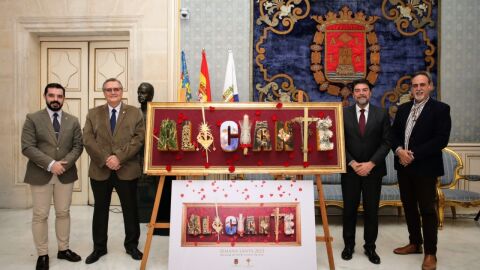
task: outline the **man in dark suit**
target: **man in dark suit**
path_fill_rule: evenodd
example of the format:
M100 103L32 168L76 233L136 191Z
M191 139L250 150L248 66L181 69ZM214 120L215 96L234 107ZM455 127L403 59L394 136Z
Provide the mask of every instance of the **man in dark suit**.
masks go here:
M414 100L399 106L393 125L393 143L392 148L395 152L395 166L398 176L400 192L409 234L409 244L394 250L394 253L403 255L408 254L422 253L422 242L425 246L425 255L421 269L436 269L437 233L438 220L437 211L437 196L436 189L437 177L444 174L442 155L442 149L448 145L451 127L450 107L446 104L430 98L430 93L433 89L433 83L429 72L418 72L412 76L412 85L411 89ZM422 237L421 226L423 230L423 240Z
M24 181L31 185L32 201L33 206L32 231L38 255L36 269L49 269L48 244L48 219L51 201L53 196L56 217L55 224L58 247L57 258L75 262L80 261L81 257L69 249L70 221L70 208L74 183L78 178L75 162L80 156L83 150L81 129L78 119L62 110L65 97L65 90L63 86L57 83L50 83L45 87L44 96L47 108L27 115L23 128L21 137L22 153L29 159Z
M364 79L353 82L353 97L356 104L343 109L346 152L347 172L342 174L341 181L344 205L343 214L343 235L345 247L340 257L345 260L350 260L354 252L357 211L361 196L364 210L364 251L370 261L375 264L380 264L380 258L376 252L375 242L378 234L378 212L382 178L386 173L385 158L391 148L391 135L389 118L386 111L369 103L371 95L370 83Z
M125 235L124 246L127 252L134 260L141 260L143 255L137 248L140 234L139 221L136 195L138 178L141 174L141 170L137 155L143 144L145 131L142 113L138 108L122 103L123 87L119 80L112 78L105 81L102 87L107 104L96 107L89 111L84 128L84 145L91 158L89 173L90 181L95 201L92 228L94 250L87 258L85 262L89 264L96 262L99 258L107 253L108 223L110 201L113 188L117 191L121 204L124 221Z

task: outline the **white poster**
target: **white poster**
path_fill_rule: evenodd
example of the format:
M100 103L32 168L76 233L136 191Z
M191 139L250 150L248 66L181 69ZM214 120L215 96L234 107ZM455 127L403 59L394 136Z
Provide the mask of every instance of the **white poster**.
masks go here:
M246 181L174 180L172 186L172 195L169 252L169 269L181 270L202 269L216 270L235 269L293 269L312 270L316 269L316 251L313 188L313 181Z

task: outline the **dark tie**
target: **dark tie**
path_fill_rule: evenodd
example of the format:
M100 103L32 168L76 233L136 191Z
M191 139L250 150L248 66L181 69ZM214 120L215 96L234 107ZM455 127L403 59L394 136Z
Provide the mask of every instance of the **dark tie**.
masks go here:
M361 113L359 119L359 130L361 135L363 136L365 131L366 121L364 112L366 111L363 109L361 109L360 112Z
M57 139L58 139L60 128L60 124L58 120L58 113L54 113L53 116L54 117L53 122L53 126L55 133Z
M112 111L112 114L110 119L111 131L113 135L115 129L116 123L116 110L114 109L112 109L111 113Z

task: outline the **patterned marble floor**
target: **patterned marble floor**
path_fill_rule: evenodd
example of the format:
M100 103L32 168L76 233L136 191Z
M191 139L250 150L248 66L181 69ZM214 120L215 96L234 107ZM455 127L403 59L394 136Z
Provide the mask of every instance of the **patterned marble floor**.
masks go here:
M86 265L83 260L91 251L92 246L91 237L91 223L93 208L89 206L75 206L71 208L72 219L71 248L82 256L82 262L74 263L56 259L56 242L53 223L53 219L50 219L49 245L50 249L50 269L54 270L67 269L139 269L140 263L131 259L125 252L123 246L123 222L122 215L116 212L120 209L113 209L110 215L108 253L96 263L91 265ZM377 249L382 261L380 265L372 265L363 253L363 228L360 223L357 229L357 246L352 261L344 261L339 257L343 248L341 224L341 218L337 216L329 216L331 234L334 238L333 247L336 269L419 269L424 255L415 255L401 256L393 254L392 250L398 246L406 244L408 236L404 219L394 216L381 216ZM480 223L473 221L473 215L464 215L457 219L447 218L443 230L439 231L438 264L438 269L480 269ZM37 257L33 244L31 232L31 209L22 210L0 209L0 269L12 269L17 270L34 269ZM160 236L155 236L152 243L147 269L167 269L168 259L168 237ZM328 265L325 244L318 242L317 247L317 255L318 269L328 269ZM146 236L146 227L143 223L141 227L140 249L143 250ZM323 234L322 225L317 225L317 234ZM55 216L52 209L51 217Z

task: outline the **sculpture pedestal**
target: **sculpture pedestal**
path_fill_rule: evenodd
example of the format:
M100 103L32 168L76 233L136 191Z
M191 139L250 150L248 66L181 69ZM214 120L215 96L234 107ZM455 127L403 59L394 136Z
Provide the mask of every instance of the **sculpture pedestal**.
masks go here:
M137 186L137 204L139 216L140 223L149 223L151 216L154 202L159 180L159 176L151 176L143 174L139 179ZM173 176L167 176L165 182L163 191L160 202L161 208L159 208L157 216L157 222L170 222L171 189L171 182L176 178ZM161 229L157 228L153 231L155 235L169 235L169 229Z

